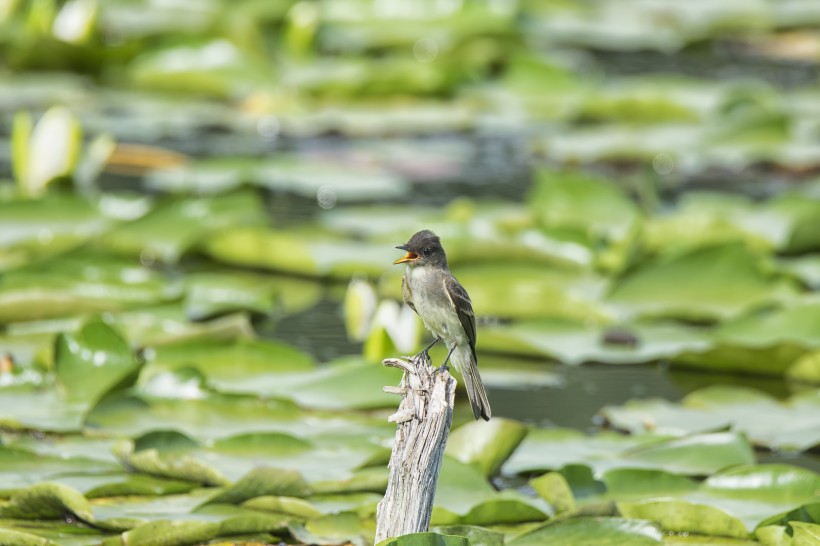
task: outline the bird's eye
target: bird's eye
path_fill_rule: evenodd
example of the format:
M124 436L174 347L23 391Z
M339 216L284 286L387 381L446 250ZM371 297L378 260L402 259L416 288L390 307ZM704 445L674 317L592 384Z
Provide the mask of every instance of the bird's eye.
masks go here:
M422 253L425 257L430 255L431 253L431 249L429 248L424 248L422 251Z

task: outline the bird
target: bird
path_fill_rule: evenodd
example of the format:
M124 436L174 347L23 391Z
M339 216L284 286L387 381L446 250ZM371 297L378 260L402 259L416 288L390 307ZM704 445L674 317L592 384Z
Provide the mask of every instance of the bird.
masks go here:
M419 315L425 326L436 338L420 354L426 353L433 345L443 340L448 348L447 357L439 370L447 370L449 360L462 375L475 419L483 418L487 422L491 416L491 408L478 370L476 352L476 323L471 301L467 292L449 270L446 254L439 237L429 230L417 231L406 244L395 247L407 253L393 264L406 264L406 270L402 280L402 291L404 302Z

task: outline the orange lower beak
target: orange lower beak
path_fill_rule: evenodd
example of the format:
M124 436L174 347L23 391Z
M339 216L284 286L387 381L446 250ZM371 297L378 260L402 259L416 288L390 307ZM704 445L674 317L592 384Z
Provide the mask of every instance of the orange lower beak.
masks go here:
M410 261L413 261L419 258L418 257L417 255L409 251L407 251L406 255L401 258L400 258L393 262L395 264L399 264Z

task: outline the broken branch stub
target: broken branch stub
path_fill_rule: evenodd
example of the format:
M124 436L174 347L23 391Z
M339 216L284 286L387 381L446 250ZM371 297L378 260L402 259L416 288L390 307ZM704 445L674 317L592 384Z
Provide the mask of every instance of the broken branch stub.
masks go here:
M389 421L398 423L395 440L389 464L389 480L385 495L377 509L377 527L375 543L390 537L428 531L438 477L451 424L456 384L452 376L446 372L436 372L426 354L421 354L406 360L393 358L385 359L383 365L402 369L405 373L399 387L385 387L385 392L403 395L397 412L389 417Z

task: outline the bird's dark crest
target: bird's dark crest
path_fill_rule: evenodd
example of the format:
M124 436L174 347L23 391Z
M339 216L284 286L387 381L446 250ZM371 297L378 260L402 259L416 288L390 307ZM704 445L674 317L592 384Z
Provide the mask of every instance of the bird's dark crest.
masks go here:
M421 230L413 235L406 244L406 249L417 253L424 248L427 247L437 250L443 250L440 239L436 234L429 230Z

